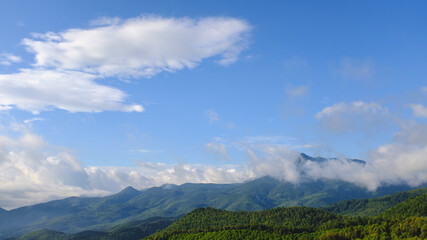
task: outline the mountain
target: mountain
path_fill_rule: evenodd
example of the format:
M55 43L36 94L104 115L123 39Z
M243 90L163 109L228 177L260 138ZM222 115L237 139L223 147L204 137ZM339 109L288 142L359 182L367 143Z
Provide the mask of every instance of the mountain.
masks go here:
M161 230L172 224L177 219L155 218L151 218L146 220L138 221L133 221L123 224L101 231L94 231L88 230L80 232L73 234L67 234L62 232L47 230L46 229L32 232L24 235L19 238L13 240L118 240L122 239L131 240L138 240L142 238L146 237L154 233L159 230Z
M178 186L169 184L140 191L129 187L116 194L107 197L87 198L73 197L19 208L8 211L0 216L0 236L17 236L41 229L48 229L68 233L74 233L86 230L101 230L130 221L146 219L152 217L172 217L181 216L197 208L204 207L210 207L232 211L250 211L270 209L276 207L300 206L321 207L343 200L378 197L399 191L409 190L410 186L390 186L378 188L376 192L371 192L362 187L346 182L334 180L307 181L296 184L280 181L267 176L254 180L237 184L197 184L189 183ZM300 156L300 161L328 161L324 158L314 158L304 154ZM348 160L363 164L362 160Z
M7 211L5 209L1 208L0 209L0 219L2 215L7 213Z
M61 232L46 230L36 231L22 236L17 240L42 240L46 239L63 240L81 239L92 240L118 240L123 239L134 240L149 236L147 239L283 239L286 235L286 239L331 239L380 238L379 233L386 239L395 238L401 238L418 237L422 239L427 236L427 193L422 188L414 191L404 192L370 200L375 200L382 204L367 205L369 209L375 206L394 206L379 214L380 217L360 217L354 218L325 211L321 209L302 207L276 208L263 211L256 211L252 212L244 211L233 212L209 207L195 209L180 219L174 218L152 218L140 221L132 221L100 231L84 231L73 234L65 234ZM395 205L396 199L403 199L407 199Z
M350 216L375 216L390 208L395 206L409 199L414 198L427 193L427 187L408 191L391 194L383 197L370 199L362 199L344 200L330 205L322 208L324 210L339 214Z

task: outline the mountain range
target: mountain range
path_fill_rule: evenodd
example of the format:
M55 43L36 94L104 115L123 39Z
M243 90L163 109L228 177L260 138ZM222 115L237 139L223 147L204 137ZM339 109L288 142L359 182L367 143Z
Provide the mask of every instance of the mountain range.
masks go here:
M131 187L127 187L117 194L104 197L73 197L19 208L8 211L0 210L0 238L15 237L37 230L44 229L69 233L75 233L87 230L102 230L133 221L139 221L155 217L177 217L182 216L197 208L210 207L232 211L248 211L265 210L277 207L303 206L316 207L324 207L343 200L379 197L392 193L412 189L405 185L380 187L374 192L369 191L365 188L354 184L342 181L321 179L316 181L308 181L297 184L280 181L268 176L250 181L236 184L203 184L187 183L179 186L171 184L151 188L139 191ZM302 154L301 161L328 161L324 158L315 158ZM365 164L362 160L350 159L358 163Z
M138 240L143 238L152 239L277 239L391 239L425 239L427 235L427 188L421 188L415 190L388 195L384 197L371 199L345 200L322 209L306 207L290 207L286 208L280 207L262 211L229 211L211 208L197 208L181 218L151 218L140 221L132 221L101 231L92 231L88 230L73 234L68 234L50 230L40 230L26 234L16 240ZM340 210L337 206L346 206L345 209L353 213L344 215L330 210ZM380 212L376 213L370 210L380 207Z

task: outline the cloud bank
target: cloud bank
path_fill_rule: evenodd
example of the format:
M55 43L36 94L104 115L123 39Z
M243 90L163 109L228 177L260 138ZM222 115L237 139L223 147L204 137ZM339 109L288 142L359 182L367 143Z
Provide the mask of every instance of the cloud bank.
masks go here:
M116 193L125 187L130 185L139 189L170 183L181 184L188 182L199 183L234 183L269 175L281 180L297 184L301 182L322 179L330 179L341 180L357 184L373 191L380 186L391 184L408 184L412 186L417 186L427 181L427 125L423 124L410 123L401 127L393 141L370 151L366 156L366 165L340 158L323 161L312 161L302 158L300 153L280 144L268 144L262 143L257 140L246 148L248 160L238 165L234 164L211 165L201 164L189 164L181 163L169 164L153 162L139 162L136 167L100 166L83 166L78 159L66 150L48 144L40 137L29 132L22 127L16 127L18 132L15 138L0 136L0 193L2 197L0 201L0 207L8 209L70 196L99 196ZM220 154L228 154L226 145L218 143L210 143L206 147Z
M173 72L186 68L193 68L206 59L211 58L220 65L227 65L236 61L240 52L248 46L248 37L251 27L246 21L234 18L216 17L195 19L187 18L167 18L151 16L152 17L139 17L123 20L116 18L102 18L91 23L96 25L86 29L80 28L67 29L61 32L33 33L31 38L25 38L22 42L28 51L35 54L34 63L31 68L21 69L17 73L5 74L0 74L0 110L6 110L16 108L36 113L47 110L60 109L72 112L94 112L109 111L140 112L144 110L141 105L129 104L127 94L116 88L106 86L100 83L106 77L124 78L151 77L163 71ZM7 65L21 61L19 57L9 54L0 54L0 64Z

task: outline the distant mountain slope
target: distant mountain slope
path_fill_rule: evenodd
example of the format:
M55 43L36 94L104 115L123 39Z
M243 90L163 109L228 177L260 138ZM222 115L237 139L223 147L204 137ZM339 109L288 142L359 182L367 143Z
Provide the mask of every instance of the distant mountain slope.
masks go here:
M5 209L1 208L0 209L0 217L1 219L3 215L8 213L7 212Z
M195 184L189 183L178 186L171 184L139 191L130 187L114 195L96 198L82 198L74 197L20 208L8 211L0 215L0 238L6 236L17 236L40 229L49 229L69 233L73 233L85 230L102 230L125 222L159 216L166 217L173 217L183 215L198 207L211 207L233 211L244 210L249 211L269 209L280 206L307 206L316 207L325 206L341 200L377 197L400 191L409 190L410 186L392 186L378 188L376 192L369 192L364 188L347 182L332 180L307 181L296 184L279 181L269 176L238 184ZM301 154L299 161L328 161L324 158L315 158ZM362 160L347 160L352 161L364 164Z
M427 237L427 193L423 193L426 189L418 189L369 200L381 204L367 205L371 208L384 205L389 206L398 199L406 198L408 199L387 210L378 217L362 217L352 218L318 209L306 207L275 208L263 211L256 211L252 212L244 211L234 212L211 208L199 208L192 211L180 219L154 218L136 221L132 221L109 228L102 231L85 231L74 234L66 234L59 232L46 230L33 232L23 236L17 240L40 240L44 239L63 240L119 240L123 239L130 240L136 240L154 234L148 239L285 239L329 239L382 238L388 239L392 238Z
M129 240L138 240L142 238L146 237L154 233L159 230L161 230L173 223L177 219L155 218L145 220L141 221L133 221L113 227L113 228L102 230L104 231L91 231L89 230L80 232L73 234L66 234L62 232L53 231L49 230L41 230L29 233L15 240L120 240L124 239Z
M427 188L422 188L413 190L402 192L397 193L378 198L366 199L362 199L344 200L322 208L324 210L340 214L351 216L375 216L392 207L407 200L427 193Z

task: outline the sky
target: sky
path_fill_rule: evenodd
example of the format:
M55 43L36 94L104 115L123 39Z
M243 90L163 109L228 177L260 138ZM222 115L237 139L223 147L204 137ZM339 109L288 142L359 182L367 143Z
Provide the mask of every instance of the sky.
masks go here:
M427 5L425 1L198 1L58 1L2 0L0 4L0 179L0 207L8 209L71 196L101 196L115 193L127 186L143 189L168 183L179 184L187 182L210 183L236 183L267 175L295 183L323 178L343 180L361 185L372 191L385 184L408 184L415 187L427 181ZM334 159L322 164L310 162L300 165L295 164L300 152ZM366 160L365 166L349 161L346 157Z

